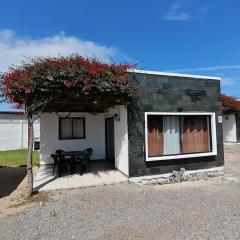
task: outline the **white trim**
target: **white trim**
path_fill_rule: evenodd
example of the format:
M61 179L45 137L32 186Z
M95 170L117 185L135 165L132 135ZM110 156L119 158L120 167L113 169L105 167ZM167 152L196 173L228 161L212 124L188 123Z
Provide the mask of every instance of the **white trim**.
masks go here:
M128 72L140 73L153 75L168 76L176 77L191 78L202 79L217 80L221 80L221 78L219 77L208 76L200 75L185 74L179 73L164 72L158 71L154 71L144 70L132 69L134 70L129 69Z
M147 160L145 160L149 162L152 161L169 160L176 159L190 158L201 157L208 156L212 156L217 155L213 152L208 152L206 153L200 153L184 154L174 155L168 156L152 157L147 157Z
M183 116L190 115L215 115L215 113L213 112L145 112L145 114L150 115L185 115Z
M189 158L198 157L209 156L213 156L217 155L217 146L216 127L216 116L214 112L145 112L145 153L146 161L154 161L165 160L178 159ZM204 115L211 116L211 122L212 150L211 152L199 153L182 154L176 155L163 156L153 157L149 157L148 154L148 138L147 119L148 115Z
M209 133L210 126L211 126L209 122L209 118L207 118L207 130ZM208 142L210 143L210 135L208 133ZM210 144L208 149L210 152Z

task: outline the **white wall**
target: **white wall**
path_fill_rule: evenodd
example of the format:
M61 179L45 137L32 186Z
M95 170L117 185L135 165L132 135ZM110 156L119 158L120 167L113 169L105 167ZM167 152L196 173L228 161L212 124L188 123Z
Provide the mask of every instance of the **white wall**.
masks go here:
M27 126L27 122L26 115L22 114L4 113L5 114L0 114L0 151L20 149L27 148L28 141ZM36 141L40 139L40 125L39 120L35 120L33 128L34 128L34 140L37 140Z
M54 154L57 149L61 149L66 151L81 150L89 147L93 149L93 154L92 159L105 159L105 125L104 114L100 114L94 115L87 113L71 113L70 116L74 116L85 117L85 129L86 139L59 140L59 116L67 116L63 113L45 113L40 115L40 144L41 142L40 151L40 164L45 164L52 163L53 161L50 156L53 152Z
M237 132L236 125L236 119L234 114L231 114L227 115L223 115L223 121L222 125L223 131L223 140L227 142L237 142L237 135L236 130Z
M128 136L127 115L127 111L125 107L126 106L117 106L114 108L112 108L107 111L109 112L105 114L105 118L106 117L114 116L114 114L118 114L120 118L120 121L114 120L114 132L115 152L115 167L125 174L129 176L129 171L128 150Z
M60 116L65 116L69 114L63 113L47 113L41 114L40 119L40 141L41 145L40 150L40 164L48 164L53 162L50 156L53 153L58 149L62 149L67 151L76 150L82 150L85 148L89 147L93 148L93 153L92 160L101 159L105 159L105 118L114 116L114 114L118 114L120 117L120 121L114 120L115 153L115 167L127 175L128 175L128 141L127 118L127 109L123 106L116 106L116 108L110 108L107 112L100 114L94 115L87 113L70 113L70 116L74 116L85 117L86 139L58 140L59 132L58 120Z

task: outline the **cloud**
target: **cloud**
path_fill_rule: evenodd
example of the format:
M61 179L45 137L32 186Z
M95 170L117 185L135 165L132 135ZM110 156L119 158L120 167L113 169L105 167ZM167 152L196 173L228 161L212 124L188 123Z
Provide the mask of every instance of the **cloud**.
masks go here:
M112 59L121 55L121 54L116 48L112 47L107 47L96 43L91 41L86 41L81 39L74 36L68 36L63 32L58 33L54 36L44 37L45 38L36 39L29 37L18 37L15 32L16 31L6 29L8 30L0 30L0 71L5 71L10 66L19 64L26 57L49 56L58 56L60 55L65 56L69 55L73 53L77 53L84 56L96 57L106 62L111 62Z
M234 81L233 77L223 77L221 80L221 84L226 86L227 85L231 85L235 84L235 79Z
M176 0L173 4L170 9L165 16L164 19L170 21L184 21L188 20L192 18L191 15L188 14L182 10L184 6L185 6L183 1L181 0Z
M196 68L190 68L182 69L168 70L171 71L185 72L200 71L209 71L224 70L228 70L239 69L240 71L240 65L221 65L219 66L204 67Z
M238 64L234 65L222 65L206 67L178 69L168 70L168 72L177 72L184 73L199 74L200 71L201 73L201 75L212 75L221 77L221 82L222 86L228 86L236 84L239 82L240 78L239 79L240 73L240 65Z

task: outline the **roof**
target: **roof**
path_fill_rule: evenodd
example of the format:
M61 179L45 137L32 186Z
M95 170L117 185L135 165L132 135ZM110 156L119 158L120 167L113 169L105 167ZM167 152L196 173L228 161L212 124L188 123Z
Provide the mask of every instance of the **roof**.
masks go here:
M189 78L202 79L217 80L221 80L221 78L219 77L210 76L198 75L187 74L177 73L168 72L154 71L144 70L132 69L134 70L129 70L129 72L139 73L153 75L167 76L176 77Z
M20 111L0 111L0 114L19 114L17 115L22 114L26 114L24 112Z

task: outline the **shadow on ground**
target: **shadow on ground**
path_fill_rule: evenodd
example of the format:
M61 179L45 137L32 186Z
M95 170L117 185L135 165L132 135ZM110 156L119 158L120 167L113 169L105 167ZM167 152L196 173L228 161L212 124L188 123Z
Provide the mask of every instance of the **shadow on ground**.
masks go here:
M9 195L15 190L25 177L26 175L26 168L24 167L0 167L0 199Z

